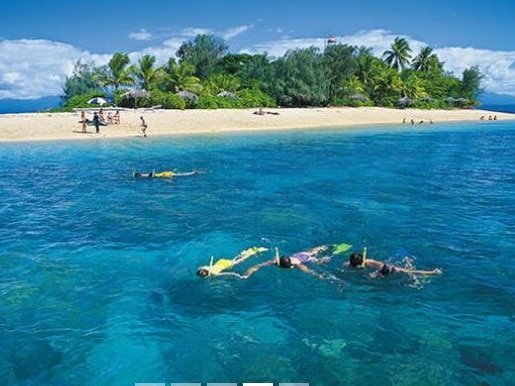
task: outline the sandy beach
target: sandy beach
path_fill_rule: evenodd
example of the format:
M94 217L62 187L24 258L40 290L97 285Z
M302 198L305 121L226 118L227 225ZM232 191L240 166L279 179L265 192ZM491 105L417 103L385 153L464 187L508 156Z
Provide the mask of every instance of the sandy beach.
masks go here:
M259 109L227 110L151 110L147 109L133 110L120 110L120 123L100 127L100 133L96 135L94 126L87 126L87 133L81 133L80 112L68 113L44 113L0 114L0 142L55 140L132 137L143 136L140 130L140 116L143 116L148 126L147 133L149 137L161 135L215 133L238 131L274 130L280 129L345 127L361 125L384 124L401 124L405 119L408 126L413 119L416 125L443 122L478 121L483 116L487 121L489 116L496 116L497 120L515 120L515 114L501 113L478 110L437 110L393 109L374 107L365 107L359 108L344 107L340 108L319 108L265 109L263 115L256 114ZM87 109L87 119L93 119L93 109ZM106 114L110 109L104 109Z

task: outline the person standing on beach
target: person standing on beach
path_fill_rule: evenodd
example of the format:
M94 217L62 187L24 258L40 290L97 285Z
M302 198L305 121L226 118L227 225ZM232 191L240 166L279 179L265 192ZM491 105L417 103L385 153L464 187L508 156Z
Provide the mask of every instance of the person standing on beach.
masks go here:
M140 123L140 128L143 133L144 137L147 137L146 132L146 131L148 127L143 117L144 116L140 116L141 124Z
M94 112L93 121L94 126L95 126L96 131L97 135L99 133L100 119L97 112Z
M87 119L84 111L82 111L81 114L81 121L80 121L82 125L82 133L86 133L87 125L88 120Z

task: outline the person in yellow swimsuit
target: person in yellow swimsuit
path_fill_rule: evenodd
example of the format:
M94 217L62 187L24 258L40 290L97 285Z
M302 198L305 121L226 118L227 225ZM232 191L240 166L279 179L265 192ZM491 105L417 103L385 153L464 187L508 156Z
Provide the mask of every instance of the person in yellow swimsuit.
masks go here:
M172 178L178 176L188 176L196 174L200 173L199 172L195 170L188 172L175 172L171 171L155 172L143 173L137 172L133 172L133 178Z
M230 269L244 261L250 257L255 255L259 253L267 251L269 249L262 247L251 247L241 252L235 257L232 259L220 259L213 264L213 257L211 257L211 261L209 266L202 266L197 269L197 275L201 277L218 276L226 275L227 276L236 276L242 279L242 276L235 272L226 272Z

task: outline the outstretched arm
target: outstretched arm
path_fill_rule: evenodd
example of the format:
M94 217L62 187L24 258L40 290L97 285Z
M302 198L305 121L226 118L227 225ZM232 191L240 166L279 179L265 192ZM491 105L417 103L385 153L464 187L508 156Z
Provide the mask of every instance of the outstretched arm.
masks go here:
M306 265L302 264L298 264L294 266L303 272L310 274L315 276L321 279L325 279L324 275L309 268Z
M242 278L246 279L263 267L270 265L274 265L276 263L275 260L270 260L265 262L264 262L251 267L243 274Z
M432 270L413 270L402 268L395 267L395 271L409 274L428 275L438 275L443 273L442 269L436 268Z
M299 264L295 266L301 270L301 271L315 276L320 279L325 280L331 280L329 281L344 283L342 279L338 278L331 274L325 273L320 273L313 270L309 268L303 264Z
M193 175L199 173L195 170L188 172L179 172L175 173L174 171L173 175L176 176L188 176Z
M246 279L246 277L235 272L222 272L215 276L234 276L241 279Z

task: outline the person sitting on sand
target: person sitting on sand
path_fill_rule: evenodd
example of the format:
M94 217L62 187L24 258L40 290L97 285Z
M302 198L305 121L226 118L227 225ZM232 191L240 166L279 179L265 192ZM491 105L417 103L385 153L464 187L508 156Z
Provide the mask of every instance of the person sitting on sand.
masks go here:
M99 120L101 125L107 125L106 119L105 118L104 113L102 108L101 107L98 113Z
M220 259L213 264L213 256L211 259L209 266L202 266L198 268L196 272L198 276L205 278L211 276L235 276L241 278L243 277L235 272L226 272L230 269L241 263L250 257L260 253L268 250L267 248L261 247L251 247L239 253L237 256L232 259Z
M385 277L390 274L395 273L400 273L407 274L414 279L414 275L437 275L442 274L442 270L438 268L431 270L420 270L405 268L387 264L384 262L369 258L366 257L366 247L362 254L354 252L350 254L348 262L344 263L344 266L350 266L356 268L365 268L369 267L376 268L376 272L372 273L371 276L374 277L380 276Z
M273 265L282 268L296 268L305 273L311 274L321 279L327 279L330 275L320 273L309 268L306 264L312 263L317 264L328 263L334 255L344 252L351 248L351 245L342 243L337 245L323 245L312 248L308 250L295 253L290 256L280 256L277 247L275 258L256 265L248 269L241 277L246 279L263 267Z

